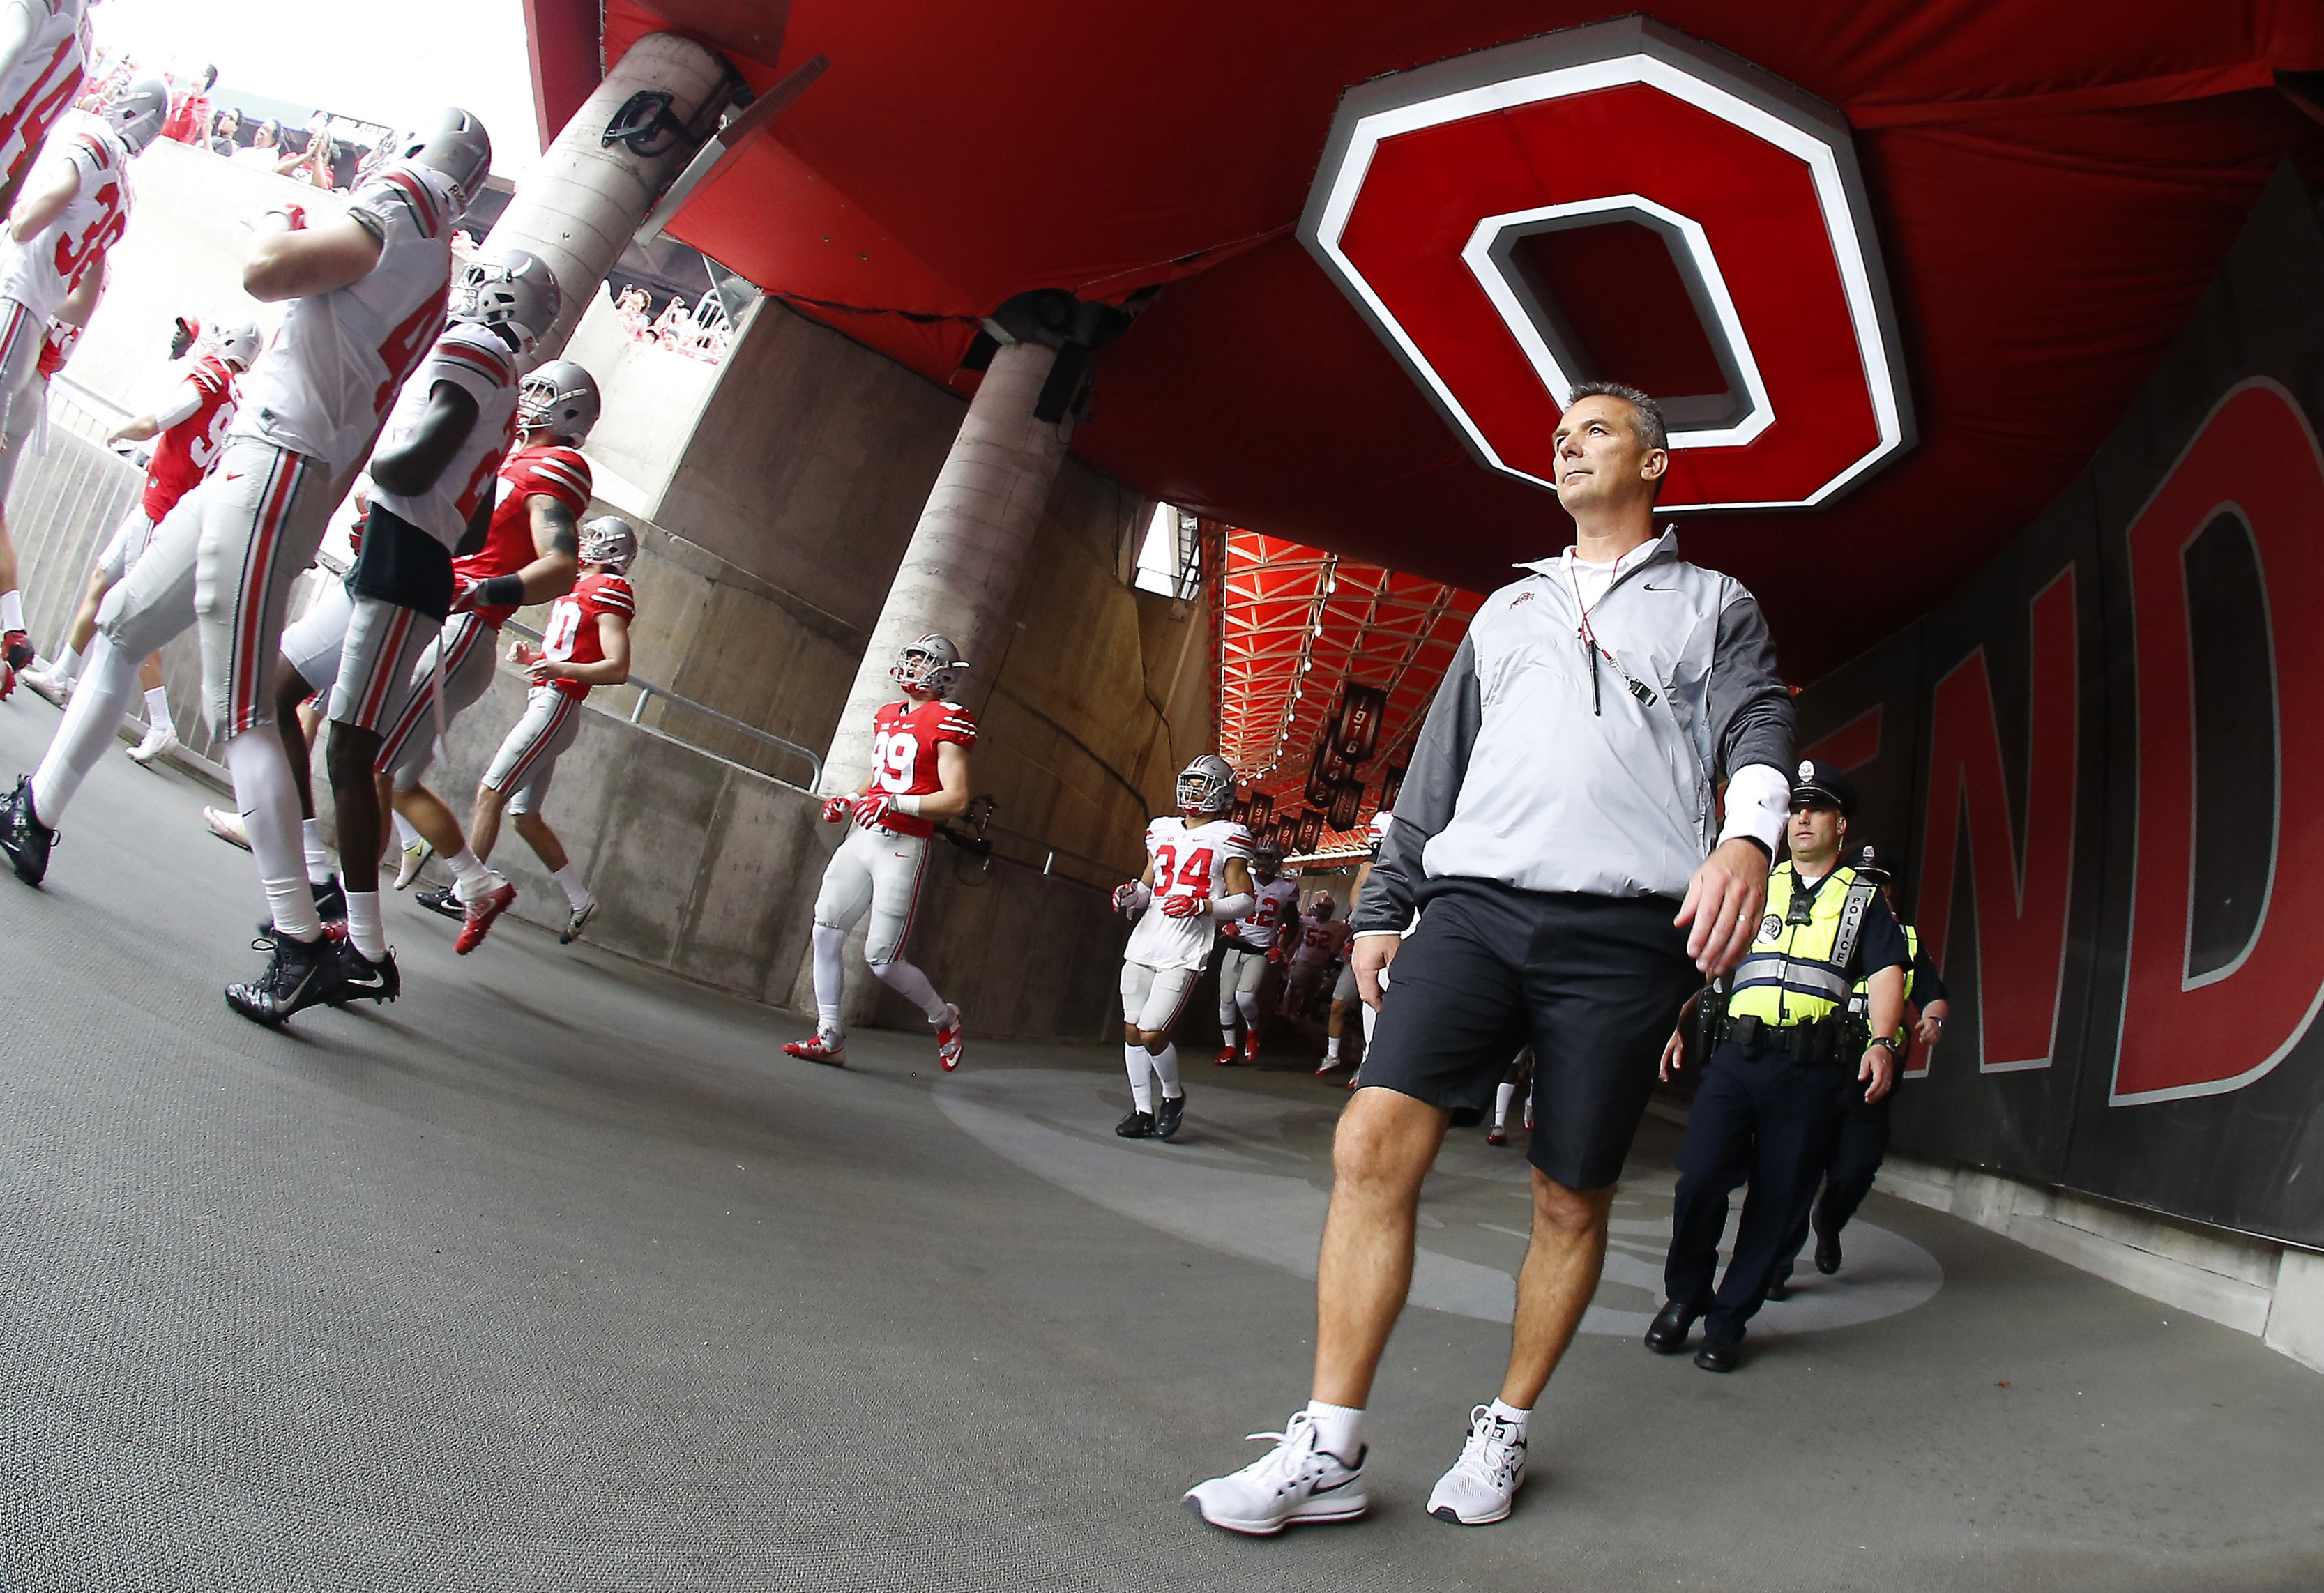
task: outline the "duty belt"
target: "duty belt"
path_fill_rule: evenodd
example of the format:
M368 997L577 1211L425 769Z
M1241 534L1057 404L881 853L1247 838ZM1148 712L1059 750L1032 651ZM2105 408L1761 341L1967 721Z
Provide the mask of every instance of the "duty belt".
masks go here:
M1849 1026L1832 1018L1784 1026L1769 1025L1755 1016L1722 1017L1714 1036L1713 1045L1730 1043L1753 1051L1782 1050L1806 1063L1831 1064L1842 1061L1842 1036Z

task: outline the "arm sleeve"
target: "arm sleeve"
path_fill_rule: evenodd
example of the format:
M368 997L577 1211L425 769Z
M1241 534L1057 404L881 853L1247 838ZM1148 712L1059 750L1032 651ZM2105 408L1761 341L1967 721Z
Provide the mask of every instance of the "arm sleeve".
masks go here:
M1730 583L1730 595L1720 613L1716 651L1708 681L1708 709L1717 747L1720 770L1732 782L1738 772L1752 765L1766 765L1785 779L1794 760L1795 713L1790 692L1780 676L1774 643L1754 597L1738 585Z
M153 417L161 431L166 431L192 417L200 408L207 395L196 377L189 376L177 384L166 404L156 410Z
M1725 796L1725 822L1720 838L1721 843L1742 835L1757 841L1766 848L1771 861L1781 856L1784 828L1788 814L1792 782L1779 769L1766 763L1754 762L1732 770Z
M1932 1002L1950 999L1950 992L1923 944L1916 953L1914 963L1914 1005L1924 1010Z
M1426 843L1451 822L1481 721L1481 698L1471 640L1464 636L1433 702L1401 787L1394 815L1350 921L1355 935L1399 934L1409 925L1416 905L1416 889L1425 875L1423 859Z

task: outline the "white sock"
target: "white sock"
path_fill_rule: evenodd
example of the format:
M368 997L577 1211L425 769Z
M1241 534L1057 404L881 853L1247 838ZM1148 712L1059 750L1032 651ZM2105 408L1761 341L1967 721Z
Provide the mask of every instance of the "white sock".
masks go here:
M1154 1107L1151 1081L1151 1057L1143 1045L1133 1042L1125 1044L1125 1063L1136 1110L1151 1115Z
M380 893L375 889L368 892L346 891L348 939L372 962L378 962L386 955L388 948L384 934Z
M1167 1045L1163 1051L1151 1056L1150 1064L1162 1087L1162 1094L1165 1100L1177 1100L1184 1096L1177 1064L1177 1054L1174 1044Z
M499 875L478 860L472 848L464 847L458 855L447 861L456 874L455 890L456 898L465 904L481 899L504 882Z
M1312 1399L1305 1409L1316 1433L1318 1447L1351 1465L1362 1450L1361 1437L1362 1408L1341 1406Z
M303 850L308 879L316 884L325 883L331 878L333 861L320 836L318 820L303 819L300 826Z
M23 615L20 590L12 589L5 593L0 593L0 631L23 631L26 629Z
M813 981L817 1006L819 1031L835 1036L841 1032L844 972L842 956L847 932L842 927L816 923L811 928Z
M423 839L416 828L402 814L391 808L391 814L400 850L410 850L421 844Z
M1516 1091L1516 1086L1513 1082L1504 1082L1497 1086L1493 1121L1495 1129L1505 1128L1508 1110Z
M581 880L575 867L568 861L567 865L555 871L552 877L567 897L569 907L576 911L587 905L594 899L586 887Z
M1518 1439L1525 1440L1530 1413L1509 1405L1497 1396L1490 1404L1489 1413L1504 1421L1513 1427Z
M165 688L161 686L144 690L145 721L150 728L158 729L171 726L172 723Z
M1327 1036L1326 1060L1336 1060L1340 1054L1341 1037L1336 1036Z
M52 666L51 674L60 682L69 683L75 677L82 661L81 651L68 644L64 651Z
M223 743L224 760L233 778L235 796L277 929L296 939L311 942L322 930L305 873L297 798L287 758L273 725L258 725L233 736Z
M873 973L890 988L919 1006L931 1023L940 1023L950 1015L948 1006L936 992L924 973L915 966L899 959L872 966Z
M42 824L54 828L85 778L114 739L120 719L136 694L136 661L122 658L101 631L93 640L87 658L87 679L71 698L32 782L35 814Z

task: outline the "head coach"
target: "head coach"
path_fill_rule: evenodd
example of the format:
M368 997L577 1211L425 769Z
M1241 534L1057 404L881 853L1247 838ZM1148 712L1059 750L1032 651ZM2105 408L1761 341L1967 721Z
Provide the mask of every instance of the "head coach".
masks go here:
M1529 1040L1536 1054L1532 1237L1517 1285L1512 1353L1499 1398L1473 1409L1465 1449L1430 1496L1431 1515L1472 1525L1502 1520L1524 1476L1528 1413L1574 1332L1600 1280L1614 1185L1649 1096L1665 1037L1703 975L1730 969L1756 934L1790 791L1794 715L1760 611L1734 580L1681 560L1673 531L1655 535L1652 506L1669 462L1663 414L1644 392L1595 382L1576 387L1556 428L1556 492L1577 528L1574 545L1486 600L1448 669L1410 760L1393 822L1355 910L1353 963L1365 999L1380 1007L1376 1039L1336 1134L1333 1192L1321 1249L1314 1399L1259 1461L1190 1490L1185 1503L1212 1525L1266 1534L1296 1522L1352 1520L1367 1509L1362 1415L1377 1367L1410 1286L1419 1192L1450 1123L1477 1121L1512 1050ZM1380 976L1393 960L1393 999L1381 1006ZM1723 830L1716 789L1728 780Z

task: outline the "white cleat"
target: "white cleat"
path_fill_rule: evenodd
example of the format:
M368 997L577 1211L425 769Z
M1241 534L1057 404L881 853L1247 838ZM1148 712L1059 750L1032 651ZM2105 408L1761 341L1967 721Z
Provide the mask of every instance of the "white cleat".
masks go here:
M230 812L206 806L201 812L210 832L220 839L246 851L251 848L239 812Z
M18 680L59 707L66 706L73 687L73 681L58 677L53 665L37 664L18 673Z
M571 908L565 926L559 935L559 944L569 944L580 937L586 927L599 911L599 902L593 898L581 907Z
M158 725L150 726L145 735L136 746L127 750L126 754L132 760L143 767L151 768L156 761L180 747L180 743L171 724L165 723Z
M1426 1508L1432 1517L1465 1525L1482 1525L1500 1522L1511 1513L1513 1496L1525 1479L1526 1444L1515 1425L1496 1415L1489 1404L1473 1408L1468 1436L1459 1460L1436 1484Z
M947 1017L935 1026L938 1058L941 1069L946 1073L956 1070L962 1059L964 1049L962 1016L956 1005L947 1004Z
M402 848L398 870L392 887L399 891L406 890L418 878L425 865L435 854L431 844L423 840L415 844Z
M1277 1441L1268 1455L1234 1473L1201 1483L1183 1496L1184 1506L1211 1525L1248 1535L1275 1535L1292 1524L1344 1522L1362 1516L1370 1507L1363 1478L1364 1451L1360 1450L1351 1464L1318 1447L1311 1416L1305 1410L1292 1415L1284 1432L1253 1433L1250 1439Z

